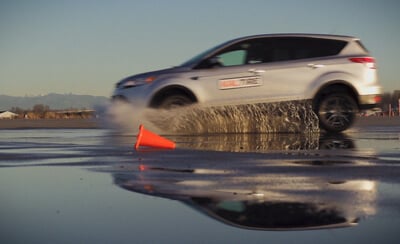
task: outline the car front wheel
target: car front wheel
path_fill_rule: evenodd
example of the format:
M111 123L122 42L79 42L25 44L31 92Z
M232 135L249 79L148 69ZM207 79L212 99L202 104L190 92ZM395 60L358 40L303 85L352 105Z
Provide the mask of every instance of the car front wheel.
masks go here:
M351 96L347 94L334 93L323 96L319 101L316 108L316 112L319 120L320 127L330 132L340 132L345 130L350 127L353 123L355 119L356 114L358 111L358 107L356 102Z
M192 104L193 102L191 99L186 96L182 95L170 95L163 100L160 105L159 108L166 109L172 109L188 105Z

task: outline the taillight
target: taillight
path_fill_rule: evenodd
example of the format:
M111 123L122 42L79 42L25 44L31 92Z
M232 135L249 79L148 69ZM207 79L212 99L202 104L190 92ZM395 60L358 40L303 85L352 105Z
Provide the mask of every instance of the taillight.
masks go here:
M149 169L146 165L140 164L138 167L139 171L147 171Z
M359 63L364 64L369 68L372 69L376 69L375 60L373 57L352 57L354 58L349 58L349 60L355 63Z
M374 101L377 105L378 104L382 102L382 97L378 95L374 97Z

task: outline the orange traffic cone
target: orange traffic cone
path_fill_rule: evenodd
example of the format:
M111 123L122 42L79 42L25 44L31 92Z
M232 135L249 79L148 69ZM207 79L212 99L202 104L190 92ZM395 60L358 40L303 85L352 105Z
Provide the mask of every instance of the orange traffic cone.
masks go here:
M139 125L139 132L137 136L137 140L135 144L135 149L138 150L140 146L157 148L164 149L175 149L175 142L172 141L158 135L152 132L145 129L143 125Z

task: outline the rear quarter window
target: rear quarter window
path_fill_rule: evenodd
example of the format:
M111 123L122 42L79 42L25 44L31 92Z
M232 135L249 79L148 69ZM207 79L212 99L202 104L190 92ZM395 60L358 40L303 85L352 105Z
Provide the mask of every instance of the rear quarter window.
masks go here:
M369 50L363 45L361 41L358 40L354 42L361 48L361 49L367 53L369 53Z

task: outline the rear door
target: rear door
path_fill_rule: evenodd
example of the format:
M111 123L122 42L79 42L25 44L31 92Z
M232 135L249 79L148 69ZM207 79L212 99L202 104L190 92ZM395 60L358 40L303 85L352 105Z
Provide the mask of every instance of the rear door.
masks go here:
M277 100L290 100L305 99L306 89L315 81L324 74L333 71L332 67L337 63L335 56L344 48L347 42L323 38L301 37L274 37L269 39L263 53L264 58L265 70L263 81L265 86L265 93L270 99Z

